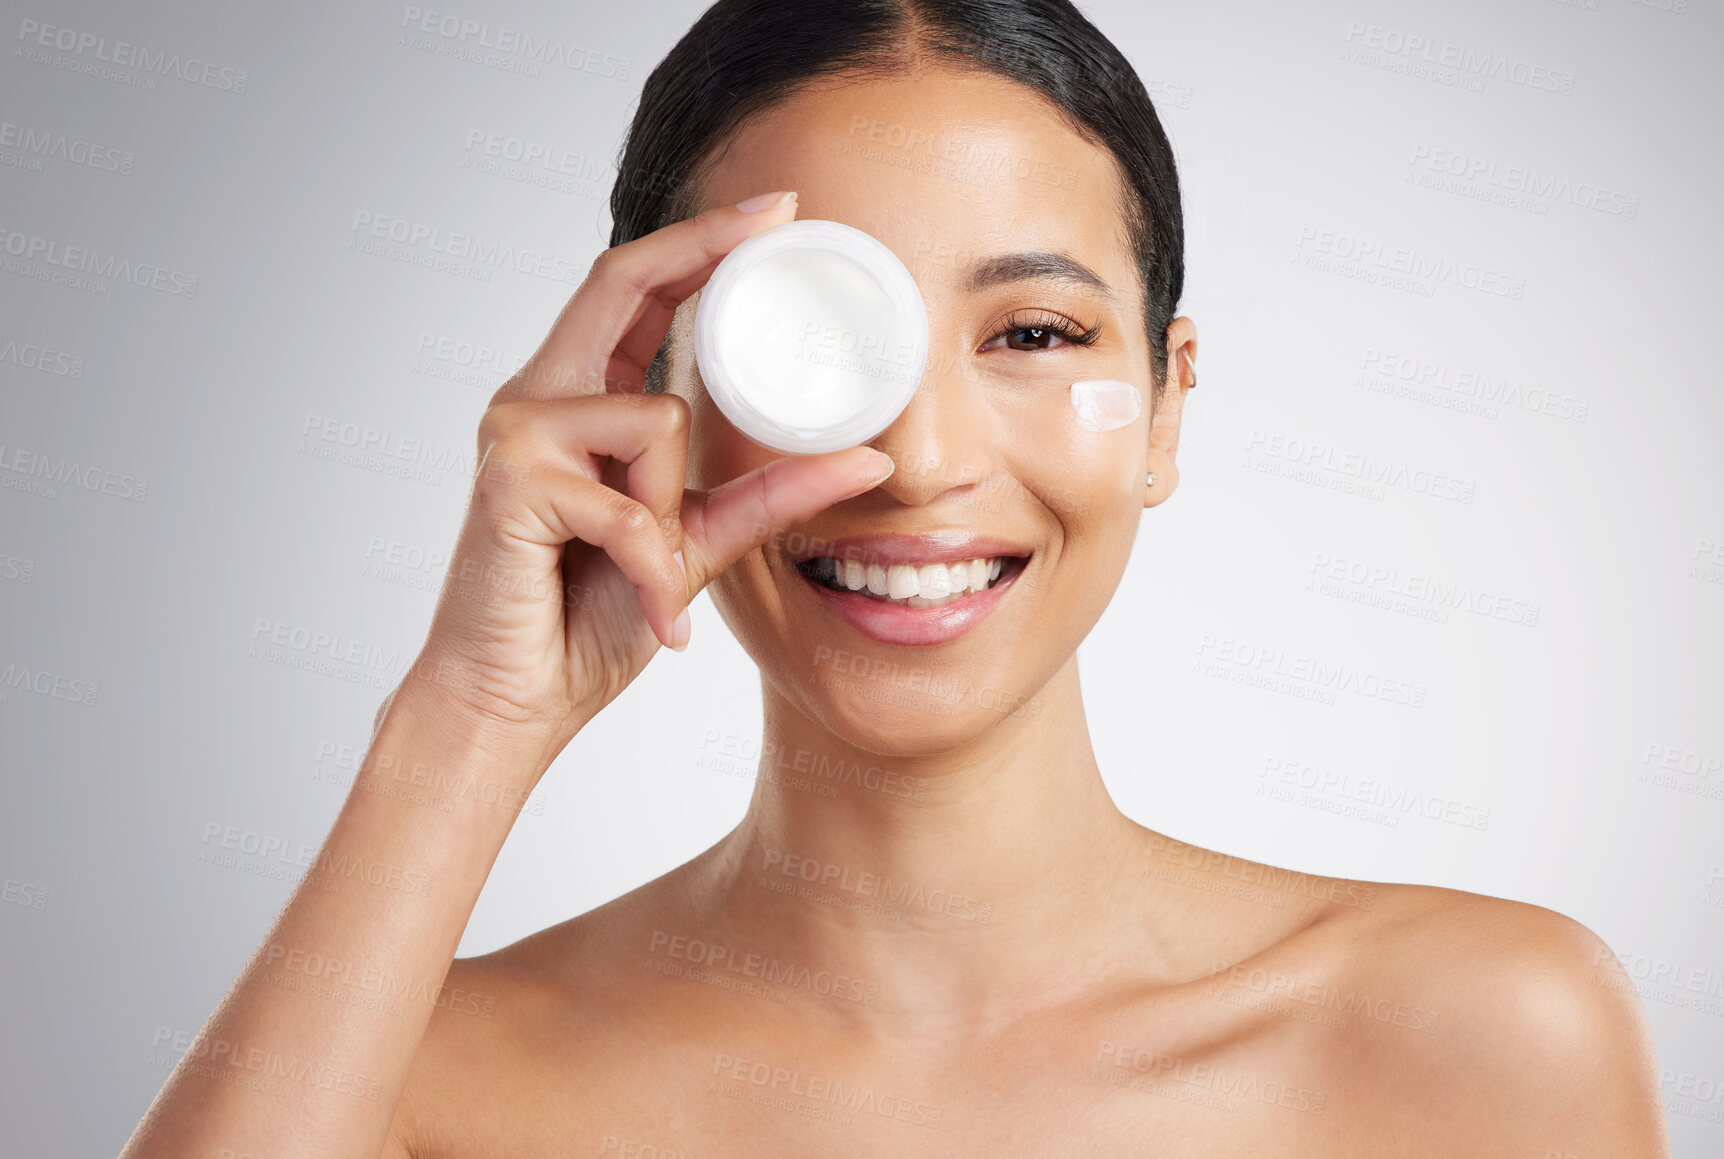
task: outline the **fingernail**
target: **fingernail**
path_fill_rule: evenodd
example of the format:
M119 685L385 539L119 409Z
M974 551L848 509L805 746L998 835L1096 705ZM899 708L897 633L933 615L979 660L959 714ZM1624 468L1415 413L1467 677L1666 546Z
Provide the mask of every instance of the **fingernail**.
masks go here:
M895 463L890 456L876 449L870 448L871 457L867 465L867 477L871 486L876 486L891 476L895 471Z
M672 649L679 652L686 650L690 639L691 631L691 620L689 610L684 608L673 623L672 632Z
M749 198L735 205L738 210L745 213L755 213L780 207L787 202L796 198L797 194L793 191L762 194Z

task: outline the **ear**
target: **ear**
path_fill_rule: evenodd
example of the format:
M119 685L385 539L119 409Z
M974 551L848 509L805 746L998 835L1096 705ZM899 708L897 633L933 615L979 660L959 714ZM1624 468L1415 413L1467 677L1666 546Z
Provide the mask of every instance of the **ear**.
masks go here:
M1168 377L1160 399L1154 408L1150 425L1147 473L1153 473L1157 479L1153 485L1146 484L1144 507L1153 507L1171 496L1178 483L1176 460L1182 412L1187 392L1196 385L1195 360L1197 349L1197 333L1194 321L1182 315L1174 319L1167 329Z

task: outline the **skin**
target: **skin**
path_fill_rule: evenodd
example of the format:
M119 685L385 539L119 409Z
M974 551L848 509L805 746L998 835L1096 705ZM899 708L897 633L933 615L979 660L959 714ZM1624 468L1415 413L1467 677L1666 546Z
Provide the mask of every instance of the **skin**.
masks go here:
M380 712L375 751L431 752L458 763L503 749L540 771L672 632L681 601L664 596L668 553L676 543L762 674L766 751L784 754L733 833L682 867L610 903L491 954L448 962L507 824L478 813L425 837L425 817L356 792L328 843L404 841L393 854L460 886L417 918L406 902L296 896L270 938L433 979L486 1005L452 1003L394 1022L283 995L244 976L205 1032L324 1050L385 1079L379 1111L308 1099L299 1116L174 1074L126 1154L313 1153L306 1139L339 1140L353 1153L432 1159L501 1155L887 1155L1668 1156L1654 1052L1643 1007L1608 948L1580 923L1539 907L1447 889L1313 877L1178 843L1121 815L1106 792L1088 737L1074 653L1117 587L1144 511L1169 498L1197 331L1183 316L1167 329L1170 377L1153 413L1141 291L1122 232L1122 186L1113 162L1032 92L991 75L923 70L810 88L746 121L704 174L701 206L725 207L764 190L797 190L799 200L762 216L836 219L874 234L915 272L930 313L931 367L909 408L874 443L898 464L884 483L776 526L812 538L961 527L1013 537L1034 555L992 614L955 642L919 648L882 646L826 611L776 535L730 562L713 545L736 502L649 494L647 463L703 492L778 459L740 435L708 401L691 357L691 317L709 261L625 309L617 355L594 354L575 305L480 430L505 467L526 443L564 438L552 399L566 383L600 375L629 389L669 325L668 397L607 406L663 419L657 440L617 433L603 479L651 508L631 576L566 557L564 575L598 590L599 619L632 605L630 645L568 629L567 672L539 681L541 638L516 628L455 631L478 613L445 595L425 656L487 673L481 700L406 686ZM1058 183L993 172L974 182L858 140L857 117L1003 157L1057 162ZM1025 250L1064 253L1095 272L1111 291L1036 278L967 291L971 258ZM1082 378L1124 378L1143 389L1143 417L1112 433L1077 429L1066 389ZM1000 335L1014 310L1102 326L1095 345L1018 349ZM896 790L839 784L831 796L801 790L796 760L894 771ZM519 528L500 538L543 567L580 520L543 498L541 543ZM828 661L839 650L968 693L938 699ZM891 1097L832 1122L832 1082ZM472 546L508 491L480 489L462 544ZM907 904L871 897L864 873L921 888ZM805 480L855 469L861 452L797 465ZM809 968L766 987L748 955ZM721 213L696 228L733 246L745 229ZM841 878L822 895L798 894L803 866ZM472 642L515 635L519 665ZM593 276L638 282L646 275L616 264ZM693 976L710 945L732 956Z

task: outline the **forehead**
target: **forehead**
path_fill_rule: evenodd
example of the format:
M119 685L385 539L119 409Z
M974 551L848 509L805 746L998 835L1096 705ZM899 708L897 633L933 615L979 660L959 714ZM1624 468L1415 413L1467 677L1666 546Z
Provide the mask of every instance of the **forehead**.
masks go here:
M943 271L955 276L975 259L1012 251L1065 252L1094 269L1122 293L1134 283L1119 168L1110 151L1079 136L1054 105L1028 87L988 72L922 68L904 75L826 78L749 117L728 140L707 171L697 209L730 203L767 190L795 189L799 196L798 217L834 220L865 230L885 243L923 280L939 282Z

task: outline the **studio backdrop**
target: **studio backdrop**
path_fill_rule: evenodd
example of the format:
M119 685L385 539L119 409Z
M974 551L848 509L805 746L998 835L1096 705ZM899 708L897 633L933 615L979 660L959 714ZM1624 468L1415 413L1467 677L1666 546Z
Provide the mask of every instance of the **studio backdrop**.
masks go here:
M1376 881L1434 884L1545 905L1599 932L1630 973L1651 1014L1674 1153L1692 1159L1724 1153L1724 401L1718 373L1723 15L1711 0L1312 0L1182 4L1116 0L1084 6L1142 74L1178 154L1188 230L1186 313L1201 327L1203 376L1185 411L1178 494L1145 514L1125 582L1079 656L1091 726L1108 787L1128 816L1181 840L1273 865ZM617 150L645 76L705 6L699 2L154 4L7 2L0 81L0 933L0 1116L8 1155L113 1155L276 915L345 798L378 708L422 643L471 482L475 425L490 396L533 349L606 242ZM687 653L665 653L568 748L524 807L461 943L463 956L491 950L626 892L704 850L739 820L761 765L758 676L703 595ZM854 144L889 165L930 165L916 144L856 125Z

